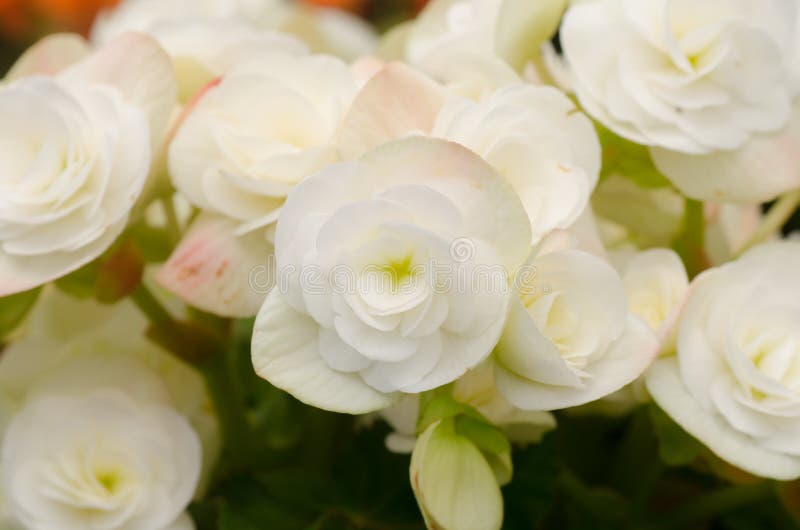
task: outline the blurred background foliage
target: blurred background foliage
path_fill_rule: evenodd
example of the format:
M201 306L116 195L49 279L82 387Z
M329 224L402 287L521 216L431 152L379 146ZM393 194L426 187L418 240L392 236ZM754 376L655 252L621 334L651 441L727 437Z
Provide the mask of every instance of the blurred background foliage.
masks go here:
M506 530L787 530L800 528L800 483L779 484L758 479L721 463L654 406L648 404L624 415L606 416L573 411L557 413L559 428L545 436L541 443L514 450L514 480L504 488ZM335 414L308 407L254 375L248 350L252 321L237 322L226 364L215 368L225 372L234 408L243 403L246 417L233 419L229 428L245 429L239 446L226 448L215 484L204 500L191 506L200 530L425 530L408 482L409 456L390 453L382 443L390 428L382 421ZM86 34L96 13L118 0L0 0L0 73L4 73L22 50L45 34L57 31L73 31ZM363 16L382 30L417 13L426 0L303 0L318 5L343 8ZM798 216L787 227L788 232L800 228Z

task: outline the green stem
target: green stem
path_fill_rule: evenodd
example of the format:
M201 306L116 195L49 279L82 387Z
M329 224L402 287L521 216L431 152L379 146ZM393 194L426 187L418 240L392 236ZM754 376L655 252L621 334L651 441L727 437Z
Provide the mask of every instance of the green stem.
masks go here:
M709 267L709 261L704 249L705 241L705 220L702 202L686 198L684 218L684 229L680 237L675 243L675 249L682 257L689 276L693 277Z
M779 232L800 205L800 190L795 190L781 196L765 214L761 223L755 232L750 238L736 253L736 257L741 255L754 246L766 241Z
M221 351L203 358L197 365L204 376L209 393L214 403L226 448L225 459L223 463L228 471L241 471L248 467L251 451L250 443L251 431L244 410L242 401L233 377L232 371L225 351Z
M204 376L208 391L213 401L227 451L225 461L228 470L239 471L247 468L251 452L250 447L251 432L244 410L243 401L235 383L233 371L228 361L228 349L224 341L212 334L207 337L199 336L203 328L195 328L175 320L148 289L141 284L131 296L134 302L151 321L150 338L166 348L178 357L195 365ZM197 344L197 340L201 340L204 344Z
M174 198L171 196L167 196L162 199L162 203L164 207L167 223L167 229L174 243L177 243L180 239L182 231L177 215L174 204Z
M137 306L148 318L153 326L158 327L170 327L175 325L175 321L170 314L144 284L140 284L131 295L131 299Z
M766 481L753 484L731 486L712 492L679 506L660 522L654 526L652 530L658 530L674 528L685 528L688 523L710 519L717 515L739 507L746 506L766 499L774 494L773 483Z

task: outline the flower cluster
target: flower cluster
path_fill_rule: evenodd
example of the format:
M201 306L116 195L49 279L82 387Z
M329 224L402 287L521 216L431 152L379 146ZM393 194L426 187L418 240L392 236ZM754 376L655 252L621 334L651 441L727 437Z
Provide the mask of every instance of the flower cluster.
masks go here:
M253 405L248 384L332 412L383 418L393 428L385 443L393 452L411 452L410 484L428 529L493 530L503 526L503 486L513 480L512 444L536 444L565 417L633 409L647 402L678 435L690 435L706 447L697 457L718 468L720 460L758 477L790 481L800 477L800 245L778 234L800 202L800 9L793 0L582 0L434 0L415 18L378 35L368 24L346 13L270 0L128 0L98 16L88 40L67 33L48 36L23 54L0 84L0 338L7 344L0 359L0 517L25 530L182 530L194 528L188 505L264 456L256 445L281 407ZM246 369L261 379L242 383L236 352L244 329ZM776 200L763 216L760 203Z

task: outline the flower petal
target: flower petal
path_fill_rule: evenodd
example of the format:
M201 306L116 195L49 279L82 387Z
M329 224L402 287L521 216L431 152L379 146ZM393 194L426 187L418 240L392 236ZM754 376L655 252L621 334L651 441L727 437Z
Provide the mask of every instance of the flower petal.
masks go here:
M203 310L225 317L249 317L255 315L274 281L276 271L270 259L272 248L262 231L256 231L240 236L234 235L239 223L225 217L204 213L198 217L156 277L158 283L188 303Z
M437 112L444 103L446 94L443 88L424 75L400 63L390 63L372 77L360 91L343 121L338 133L337 144L344 158L356 158L379 145L415 133L428 133L432 128Z
M356 414L365 413L388 407L393 403L395 395L378 392L366 384L357 374L337 372L328 366L319 353L318 337L319 327L311 318L295 311L282 298L277 289L272 289L259 313L255 324L252 345L252 358L256 373L274 385L290 393L300 400L310 405L337 412Z
M9 71L5 79L12 80L33 75L54 75L90 54L90 46L82 37L76 34L64 33L59 33L44 37L30 48L17 60Z
M647 389L659 406L683 428L706 445L710 450L723 459L750 473L779 480L793 480L800 477L800 459L760 448L751 438L733 429L718 416L707 412L689 393L683 383L676 358L672 357L660 360L650 368L646 378Z

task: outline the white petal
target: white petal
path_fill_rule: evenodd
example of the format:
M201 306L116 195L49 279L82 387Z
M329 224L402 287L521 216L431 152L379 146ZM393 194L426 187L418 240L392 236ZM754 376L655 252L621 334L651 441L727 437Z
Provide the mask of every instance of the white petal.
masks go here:
M496 382L498 390L512 404L525 410L555 410L585 404L611 394L633 381L643 373L654 359L659 347L658 340L646 324L637 318L630 316L624 335L613 343L603 357L586 368L590 376L583 379L583 385L579 387L560 386L538 383L522 378L500 365L496 366Z
M422 74L400 63L390 63L370 79L357 96L341 125L336 142L344 157L348 159L357 158L371 149L381 144L416 133L427 133L432 129L436 114L445 101L445 90Z
M177 84L171 59L155 40L143 34L126 33L100 48L85 59L64 71L60 74L63 78L69 80L112 85L121 91L127 101L131 102L143 109L148 118L153 151L157 152L158 146L162 139L176 102Z
M580 379L566 364L556 346L539 331L530 315L517 296L511 303L511 310L500 340L494 351L495 358L503 368L533 381L537 381L549 385L562 385L568 387L580 387Z
M54 75L90 54L90 45L78 34L58 33L43 38L27 50L14 64L6 76L5 80L12 80L32 75Z
M63 252L54 252L42 255L24 256L12 256L0 250L0 296L5 296L34 288L61 277L79 268L95 259L111 246L115 239L124 229L127 223L127 217L120 222L107 228L104 234L87 245L73 251Z
M717 415L710 413L689 394L681 378L676 357L657 361L648 372L646 380L648 391L663 410L684 429L703 443L720 458L748 472L759 476L780 480L793 480L800 477L800 458L788 456L762 448L750 437L735 430Z
M424 185L430 187L449 198L451 202L460 208L465 224L463 237L470 237L489 242L498 254L501 263L510 274L529 256L531 248L531 232L528 217L517 195L506 180L482 159L471 151L455 143L429 138L415 137L389 143L370 152L361 160L371 169L374 180L381 179L383 185L387 187L394 185Z
M690 155L653 147L651 153L655 164L682 192L695 199L719 202L738 202L747 203L766 202L789 190L800 188L800 108L796 107L788 126L774 135L758 135L740 149L729 151L719 151L704 155Z
M252 348L253 363L256 373L274 385L288 392L307 404L332 411L355 414L370 412L390 406L395 399L395 395L380 393L369 386L356 374L337 372L328 366L319 353L318 338L319 326L310 318L297 312L284 302L278 290L274 289L268 296L258 315L254 329Z

